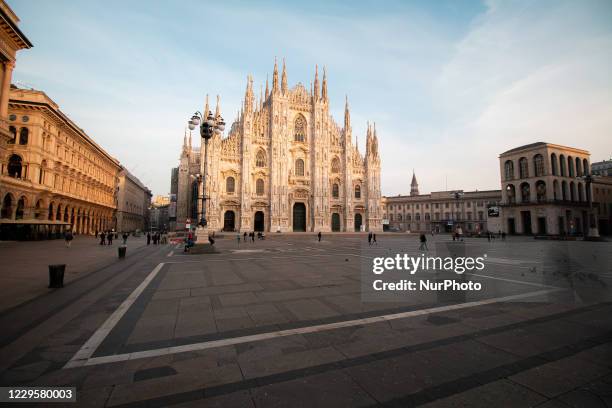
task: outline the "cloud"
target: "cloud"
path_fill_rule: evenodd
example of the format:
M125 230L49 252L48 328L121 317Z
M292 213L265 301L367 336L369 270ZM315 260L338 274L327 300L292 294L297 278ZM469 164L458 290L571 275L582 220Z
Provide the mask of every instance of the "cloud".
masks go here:
M449 188L500 188L497 155L510 148L538 141L557 143L590 150L594 161L603 159L611 154L610 132L612 128L612 53L611 16L611 4L602 2L536 2L504 3L490 2L487 12L476 18L470 31L456 46L452 56L433 85L436 104L444 114L444 125L429 135L440 147L417 161L417 168L426 170L420 178L421 185L439 186L445 174L451 174Z

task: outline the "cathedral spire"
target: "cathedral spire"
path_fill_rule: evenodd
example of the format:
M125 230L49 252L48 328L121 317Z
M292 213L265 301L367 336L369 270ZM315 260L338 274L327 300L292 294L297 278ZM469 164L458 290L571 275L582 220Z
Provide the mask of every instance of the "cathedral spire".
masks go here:
M319 91L320 87L318 75L318 65L316 65L315 68L314 90L315 101L318 101L319 99Z
M186 127L184 132L183 149L185 149L187 145L187 138L188 128Z
M412 196L419 195L419 191L418 184L414 170L413 168L413 175L411 183L411 190L410 195Z
M273 77L272 92L275 93L278 91L278 69L276 57L275 58L274 69L273 73Z
M201 119L206 120L207 117L209 112L209 96L210 95L206 94L204 111L202 112L203 118Z
M216 103L215 118L221 117L220 116L220 97L218 94L216 97Z
M266 77L265 97L265 100L267 100L269 96L269 89L268 78L268 74Z
M323 72L322 91L322 99L326 102L328 97L327 92L327 88L326 69L324 65Z
M247 113L252 112L254 100L253 91L253 83L252 76L249 74L247 77L247 85L245 93L244 106L244 112Z
M345 103L344 122L344 127L346 132L349 128L350 130L350 113L348 99L348 97L349 96L345 95Z
M282 76L281 83L281 90L283 94L286 94L287 92L287 75L286 70L285 59L283 58Z

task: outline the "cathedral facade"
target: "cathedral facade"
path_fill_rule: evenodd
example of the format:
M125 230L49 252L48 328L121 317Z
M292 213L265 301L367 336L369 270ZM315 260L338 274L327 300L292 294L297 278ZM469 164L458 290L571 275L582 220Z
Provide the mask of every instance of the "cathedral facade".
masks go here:
M382 231L382 213L380 183L380 159L375 126L367 125L365 155L361 154L353 139L348 101L345 106L343 126L338 125L330 114L325 70L321 82L316 68L313 86L308 91L300 82L290 89L287 84L287 74L284 61L279 81L278 67L275 61L271 89L268 83L257 99L254 94L252 77L248 77L243 104L227 135L215 135L208 142L206 189L206 215L209 231L269 231L273 232L308 231ZM204 174L204 146L192 147L190 134L185 134L180 160L177 201L177 229L184 229L188 223L193 227L202 214L202 183L200 175ZM218 96L215 116L221 117ZM204 112L209 112L208 97Z

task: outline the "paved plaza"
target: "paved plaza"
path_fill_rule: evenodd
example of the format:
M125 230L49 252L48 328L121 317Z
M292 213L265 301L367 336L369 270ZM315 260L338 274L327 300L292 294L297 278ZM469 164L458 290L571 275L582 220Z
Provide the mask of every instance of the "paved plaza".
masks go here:
M143 241L130 242L127 259L116 260L116 248L101 248L92 240L74 241L72 267L80 273L62 289L46 290L43 272L36 272L29 301L9 300L23 297L8 290L9 280L2 280L4 301L14 304L0 313L1 326L0 375L2 386L77 386L77 406L278 407L343 406L510 407L558 407L611 406L612 400L612 243L543 241L513 237L505 241L474 238L454 243L448 235L429 237L429 255L459 248L466 255L486 255L486 269L462 277L482 284L482 291L404 293L391 299L372 299L363 284L364 268L372 258L404 253L419 256L418 235L379 233L377 245L369 246L365 234L324 234L321 242L312 234L269 234L265 241L238 242L233 234L217 237L217 254L187 255L180 245L145 246ZM0 248L3 267L19 278L18 271L42 265L67 253L59 241L35 243L14 243ZM40 257L30 260L23 256L26 245L36 245Z

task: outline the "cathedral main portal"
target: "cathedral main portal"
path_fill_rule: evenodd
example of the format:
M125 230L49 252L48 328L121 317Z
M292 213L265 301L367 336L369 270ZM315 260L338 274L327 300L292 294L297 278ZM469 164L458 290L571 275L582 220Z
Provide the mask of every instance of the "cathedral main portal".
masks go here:
M306 232L306 207L304 203L295 203L293 207L293 232Z

